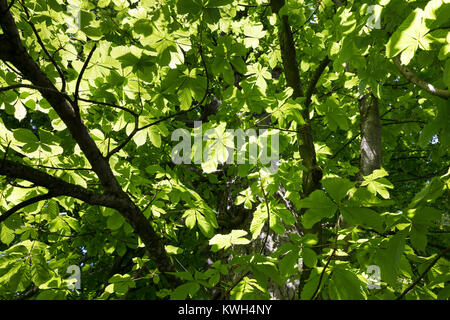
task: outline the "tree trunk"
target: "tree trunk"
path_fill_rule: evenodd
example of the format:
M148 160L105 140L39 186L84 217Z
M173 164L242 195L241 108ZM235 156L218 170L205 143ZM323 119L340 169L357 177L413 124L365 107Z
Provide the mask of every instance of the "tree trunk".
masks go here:
M365 95L358 101L360 112L360 132L361 136L360 151L360 167L359 180L364 176L370 175L374 170L381 168L381 153L382 144L381 140L382 134L382 129L378 105L378 99L372 95Z

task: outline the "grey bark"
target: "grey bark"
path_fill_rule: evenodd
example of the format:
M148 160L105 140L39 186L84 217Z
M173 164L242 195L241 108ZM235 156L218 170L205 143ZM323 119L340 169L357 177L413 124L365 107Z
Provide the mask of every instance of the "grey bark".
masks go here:
M358 102L360 113L360 130L361 134L360 153L360 171L359 176L360 180L363 176L370 175L375 170L381 168L381 163L382 143L381 139L382 135L382 127L379 112L378 99L372 95L364 95Z

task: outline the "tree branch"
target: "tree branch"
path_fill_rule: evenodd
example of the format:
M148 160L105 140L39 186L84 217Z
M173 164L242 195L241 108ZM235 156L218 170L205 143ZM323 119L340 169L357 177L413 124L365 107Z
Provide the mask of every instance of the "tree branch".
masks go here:
M311 102L311 98L314 91L317 83L329 62L330 62L328 55L326 55L319 65L315 71L315 72L307 90L306 98L305 103L306 108L308 108Z
M119 205L123 205L123 200L119 200L119 198L112 195L104 194L98 194L77 185L69 183L59 178L50 175L44 172L19 163L8 160L3 160L0 164L0 174L12 178L24 180L34 183L37 186L43 187L49 190L49 194L56 195L63 195L72 197L83 201L92 205L99 205L112 208L116 208Z
M326 263L320 275L319 279L318 284L310 300L315 300L320 288L324 274L337 249L337 246L335 246L335 247L328 258Z
M357 138L360 136L360 133L359 133L353 137L337 150L336 153L331 156L330 159L334 159L339 153L345 149L345 147L346 147Z
M0 223L1 223L7 219L13 214L21 209L22 209L30 205L41 201L50 199L58 195L50 192L49 193L36 196L28 199L16 205L10 209L8 210L0 216Z
M85 62L84 63L77 80L76 85L74 97L74 101L73 105L76 112L78 116L80 115L79 104L78 106L79 94L79 90L82 78L85 71L93 54L96 49L97 45L95 43L92 49L91 49Z
M59 91L55 89L46 87L39 86L28 84L15 84L5 87L0 87L0 92L4 92L9 90L13 90L17 89L22 88L34 89L40 91L45 91L49 93L58 94L62 96L69 101L71 101L70 97L66 94Z
M131 140L137 132L141 131L165 121L184 114L189 112L193 110L202 105L202 104L206 99L208 95L210 79L206 63L204 56L202 44L202 22L199 27L200 29L199 34L200 38L199 53L200 53L201 61L205 71L206 81L207 80L205 93L200 102L198 102L193 106L187 110L184 110L170 115L159 119L155 121L140 128L138 128L138 124L137 120L134 130L130 134L123 142L108 153L105 158L108 159L113 155L123 149Z
M7 6L6 12L10 10L14 4L15 2L15 0L12 0L8 7Z
M447 247L447 248L439 253L439 254L430 264L414 282L406 289L402 292L402 294L395 300L400 300L404 298L406 294L412 290L425 276L438 261L438 260L448 252L450 251L450 247Z
M416 75L406 66L402 64L400 59L400 55L398 55L392 59L394 63L399 70L408 80L421 88L427 92L433 95L441 97L445 99L450 99L450 90L446 90L435 88L432 84L428 83L421 79Z
M44 97L50 104L67 127L99 178L104 189L118 194L122 191L109 166L80 118L76 113L73 107L73 103L69 103L66 95L58 91L53 84L28 53L26 49L22 44L15 22L10 12L0 14L0 24L4 33L0 42L0 58L11 62L18 70L22 72L25 78L36 86ZM6 0L0 0L0 13L6 6Z
M392 183L396 183L403 182L412 181L416 180L427 179L435 177L441 175L444 171L448 170L450 166L447 166L442 169L434 173L428 175L422 176L417 176L417 177L401 179L392 181Z
M29 24L33 31L39 44L44 52L50 60L56 69L60 77L62 82L61 87L61 92L65 93L66 84L66 80L64 74L61 69L56 62L53 57L48 51L45 46L38 32L33 23L29 20L27 20L28 25Z
M128 108L111 103L97 101L88 99L83 99L85 98L78 97L78 100L81 101L99 105L108 106L121 110L122 110L130 114L134 117L138 117L138 114L132 110Z

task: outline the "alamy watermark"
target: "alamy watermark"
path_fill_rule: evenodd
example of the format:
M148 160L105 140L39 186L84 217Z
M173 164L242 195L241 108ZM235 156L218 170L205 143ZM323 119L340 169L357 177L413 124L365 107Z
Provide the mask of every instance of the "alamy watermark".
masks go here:
M81 288L81 270L79 266L75 265L69 265L66 271L66 274L70 274L70 275L67 279L67 288L70 290L80 290ZM56 269L55 272L58 273L58 269Z
M241 129L226 129L226 123L221 123L217 127L208 129L203 132L203 123L200 121L194 121L193 140L190 130L178 128L171 135L171 141L180 141L172 150L171 156L172 160L175 164L203 164L209 163L217 168L217 164L257 164L258 162L263 165L271 164L271 169L276 171L279 158L279 131L268 129L249 129L245 131Z
M67 8L67 12L69 16L69 17L66 22L68 30L76 30L80 28L81 26L81 11L79 6L75 4L71 3L73 4L68 4Z
M371 5L367 7L367 12L369 15L369 17L366 24L368 28L373 29L381 29L381 15L383 7L380 5Z
M367 281L367 288L370 290L376 289L380 289L381 287L380 282L381 284L381 271L379 266L377 265L369 265L366 272L368 276Z

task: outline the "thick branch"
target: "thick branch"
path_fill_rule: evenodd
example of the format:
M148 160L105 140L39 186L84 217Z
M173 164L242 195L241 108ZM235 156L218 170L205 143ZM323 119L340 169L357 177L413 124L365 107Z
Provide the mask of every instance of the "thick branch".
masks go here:
M10 12L6 12L7 6L6 0L0 0L0 25L4 34L0 36L0 59L10 61L24 76L28 80L37 86L47 88L47 90L39 90L65 124L85 155L105 190L105 194L99 195L78 186L72 185L34 169L8 161L3 161L0 168L0 174L31 181L50 190L58 190L64 194L77 198L89 204L100 205L118 210L141 238L150 254L157 264L160 272L171 272L175 271L174 267L159 236L155 231L147 219L120 186L114 175L108 162L103 156L90 135L88 130L72 105L66 99L62 93L57 90L53 84L28 53L26 49L22 44L17 27ZM175 285L179 282L171 278L171 284ZM77 82L81 81L82 71ZM86 66L90 58L89 56L84 66Z
M0 174L12 178L24 180L34 183L37 186L43 187L49 190L49 194L56 195L66 195L83 201L92 205L99 205L114 208L124 205L123 200L111 195L104 195L95 193L80 186L69 183L61 179L52 176L40 170L15 162L8 160L2 160L0 163Z
M272 11L278 15L279 23L278 30L278 38L280 45L282 59L287 85L293 89L292 99L304 96L302 85L299 74L299 69L294 40L288 20L288 16L284 15L279 16L279 11L286 1L282 0L271 0L271 5ZM306 197L313 191L319 188L321 177L321 170L317 166L316 154L312 134L312 130L310 124L309 111L306 106L302 111L302 115L306 122L306 124L300 127L298 136L299 144L299 152L302 159L302 163L307 170L304 172L303 183L303 196ZM317 81L323 71L319 68L316 82L312 81L310 88L312 88L310 93L311 95ZM328 63L325 58L325 62L320 63L326 65Z
M392 59L394 63L399 70L408 80L421 88L427 92L433 95L441 97L445 99L450 99L450 90L439 89L434 87L433 85L421 79L416 75L406 66L402 64L400 59L400 55L398 55Z
M107 162L103 157L84 124L81 119L77 116L71 104L67 100L65 95L57 90L53 84L28 53L25 47L22 45L16 25L10 12L0 13L0 25L4 33L0 42L0 59L10 61L23 74L25 78L33 83L39 90L43 96L50 104L67 127L71 134L78 144L100 180L105 190L120 193L121 189L111 170ZM6 0L0 0L0 12L6 10Z
M39 86L28 84L15 84L5 87L0 87L0 92L4 92L6 91L13 90L17 89L22 88L34 89L40 91L46 91L50 93L59 94L60 94L64 97L70 101L70 97L65 94L62 93L57 90L50 88Z

